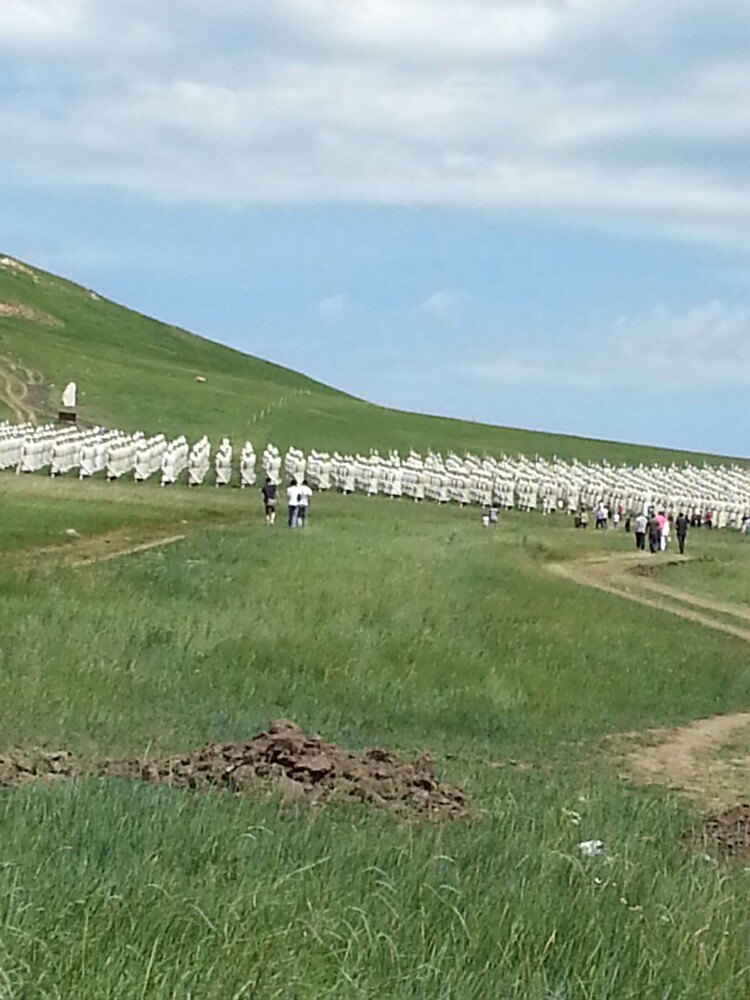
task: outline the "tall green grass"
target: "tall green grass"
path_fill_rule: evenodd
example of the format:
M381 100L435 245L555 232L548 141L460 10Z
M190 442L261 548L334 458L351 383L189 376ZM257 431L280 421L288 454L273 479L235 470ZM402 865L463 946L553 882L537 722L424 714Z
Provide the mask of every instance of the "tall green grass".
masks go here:
M285 716L353 748L382 743L412 754L428 745L437 756L440 776L465 788L482 814L476 822L411 827L366 807L328 807L315 815L267 800L239 800L97 779L0 793L0 992L6 997L241 997L566 998L745 998L750 990L746 947L750 896L745 870L724 868L682 845L679 836L695 815L666 793L632 788L618 776L599 738L608 732L682 720L748 705L750 684L746 647L739 641L546 575L545 562L599 547L624 548L630 536L574 533L567 521L512 514L495 530L483 529L473 511L375 499L316 496L306 531L265 527L255 496L240 524L198 531L178 546L84 569L10 568L0 580L0 728L4 743L44 744L93 755L188 749L204 741L248 738L273 716ZM584 859L576 844L591 837L605 840L603 857ZM160 492L159 503L177 502L177 493ZM237 491L216 502L246 502Z

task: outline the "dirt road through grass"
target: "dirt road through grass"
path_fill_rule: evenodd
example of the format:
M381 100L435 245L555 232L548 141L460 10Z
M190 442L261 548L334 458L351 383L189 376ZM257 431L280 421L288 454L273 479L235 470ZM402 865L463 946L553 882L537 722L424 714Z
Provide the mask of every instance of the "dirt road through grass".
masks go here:
M682 564L688 561L687 557L633 553L617 553L549 564L549 570L555 575L587 587L591 587L682 618L738 638L750 643L750 608L702 598L661 583L653 574L660 566Z
M719 807L735 802L750 791L746 775L750 756L747 752L750 739L750 713L738 711L696 720L683 726L618 735L615 739L623 763L630 776L640 784L658 784L684 793L707 807ZM631 553L618 553L553 564L550 568L554 574L576 583L603 591L750 642L750 607L701 597L662 583L658 578L659 568L666 565L680 565L689 561L686 557Z

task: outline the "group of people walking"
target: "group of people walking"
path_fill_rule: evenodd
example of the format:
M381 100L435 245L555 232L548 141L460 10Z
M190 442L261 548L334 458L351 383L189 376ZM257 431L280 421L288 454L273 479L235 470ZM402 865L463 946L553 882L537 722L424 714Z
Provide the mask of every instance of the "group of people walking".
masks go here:
M647 513L639 513L634 519L629 515L625 520L625 532L634 531L636 549L644 551L647 540L652 553L664 551L669 543L674 525L680 554L684 554L688 530L691 526L695 526L695 521L682 512L674 519L662 510L652 510ZM610 518L610 512L604 503L600 503L595 510L595 528L606 531ZM615 529L619 528L624 512L619 505L611 514L612 524ZM575 526L586 529L588 523L587 511L583 509L576 515ZM707 513L705 521L707 528L712 526L711 515ZM699 527L705 522L699 517L698 523Z
M293 477L287 489L288 527L303 527L307 526L310 501L313 492L306 480L299 484ZM261 490L264 506L266 524L271 525L275 524L276 511L277 485L267 478Z
M654 513L649 517L643 513L636 516L634 526L636 549L641 551L645 550L646 537L648 540L650 553L665 551L671 537L672 523L663 510ZM681 511L674 522L675 532L677 537L680 554L684 554L687 535L690 524L688 517Z

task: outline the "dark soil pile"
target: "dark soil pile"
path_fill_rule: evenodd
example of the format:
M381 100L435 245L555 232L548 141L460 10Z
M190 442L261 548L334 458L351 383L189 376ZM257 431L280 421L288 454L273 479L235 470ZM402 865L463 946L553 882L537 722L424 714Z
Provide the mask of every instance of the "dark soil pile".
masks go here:
M426 819L468 818L473 812L461 790L437 781L433 758L426 752L412 762L387 749L375 748L358 755L324 741L315 733L308 735L292 721L277 720L250 741L231 744L210 743L193 752L177 756L136 757L118 761L102 760L86 768L67 753L52 754L39 751L12 751L0 757L0 785L19 785L34 780L53 780L90 774L144 781L200 791L224 790L243 795L257 794L263 790L280 791L284 801L317 804L328 802L367 803L390 810L405 818Z
M701 827L688 831L687 837L694 845L711 850L725 857L738 860L750 860L750 803L742 803L709 816Z
M72 755L65 751L49 752L35 748L27 749L15 748L0 754L0 787L7 786L17 787L35 781L50 782L77 776L81 772L78 763Z

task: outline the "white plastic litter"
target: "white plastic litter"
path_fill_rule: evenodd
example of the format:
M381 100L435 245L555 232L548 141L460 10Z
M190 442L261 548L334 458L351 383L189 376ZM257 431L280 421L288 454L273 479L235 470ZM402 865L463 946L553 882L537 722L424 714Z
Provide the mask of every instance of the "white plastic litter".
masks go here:
M584 855L588 857L593 857L601 855L604 853L603 846L604 848L603 841L597 839L580 842L578 846Z

